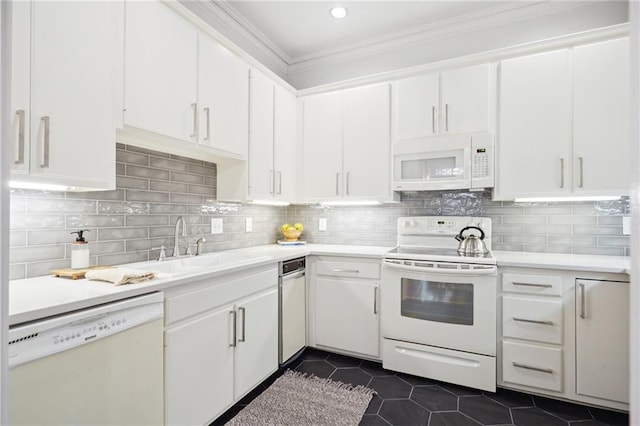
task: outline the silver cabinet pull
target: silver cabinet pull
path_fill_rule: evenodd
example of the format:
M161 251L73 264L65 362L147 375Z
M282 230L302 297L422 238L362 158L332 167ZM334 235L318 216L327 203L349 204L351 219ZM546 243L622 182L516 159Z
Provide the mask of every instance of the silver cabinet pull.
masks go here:
M13 162L17 165L24 164L25 140L25 110L17 110L16 114L18 117L18 138L17 159Z
M564 160L562 157L560 160L560 183L559 187L562 188L564 188Z
M578 157L579 163L579 182L578 186L579 188L583 188L583 182L584 178L583 169L583 157Z
M277 172L278 176L278 189L277 194L282 194L282 171L279 171Z
M434 106L432 106L432 133L435 134L436 132L436 107Z
M539 320L535 320L527 319L523 318L513 317L513 320L519 322L531 323L535 324L548 325L554 325L554 321Z
M336 195L339 195L339 179L340 173L336 173Z
M50 116L44 116L40 119L44 124L43 150L43 161L40 167L43 168L49 168L50 152Z
M449 129L449 123L448 104L445 104L445 129L448 133Z
M198 130L197 132L198 122L198 110L197 103L192 103L191 106L193 110L193 132L190 136L190 137L195 138L197 138Z
M204 138L205 141L209 141L210 139L211 134L210 133L210 107L205 107L204 109L206 120L206 135Z
M238 307L238 311L242 312L242 327L241 325L242 333L242 337L237 340L240 342L245 342L246 340L246 327L245 329L246 323L246 311L244 307L240 307L239 309Z
M512 365L515 367L541 372L552 374L553 374L553 369L547 368L542 368L528 365L515 362L512 362Z
M580 313L579 315L581 319L586 319L586 305L585 284L581 283L579 283L580 295Z
M346 194L347 196L350 195L350 172L347 172L346 175Z
M275 172L274 170L270 170L270 194L274 194L275 190Z
M516 282L512 282L513 285L518 286L534 287L543 288L549 288L554 287L550 284L538 284L528 283Z
M237 315L236 311L231 311L229 312L233 319L232 320L232 330L233 328L232 337L232 343L228 346L232 347L236 347L237 345Z
M357 269L332 269L334 273L335 272L353 273L359 273L359 270Z
M378 313L377 306L378 290L378 286L374 287L374 294L373 309L373 313L376 314Z

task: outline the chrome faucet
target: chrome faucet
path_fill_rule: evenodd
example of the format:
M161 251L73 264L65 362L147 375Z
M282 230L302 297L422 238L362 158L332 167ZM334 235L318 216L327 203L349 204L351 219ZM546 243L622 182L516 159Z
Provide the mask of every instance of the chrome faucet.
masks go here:
M196 256L200 256L202 254L203 244L206 240L203 236L196 241Z
M179 216L176 221L175 227L174 246L172 256L174 257L178 257L179 255L179 233L180 223L182 223L182 232L181 236L183 237L186 236L186 224L184 219L183 216Z

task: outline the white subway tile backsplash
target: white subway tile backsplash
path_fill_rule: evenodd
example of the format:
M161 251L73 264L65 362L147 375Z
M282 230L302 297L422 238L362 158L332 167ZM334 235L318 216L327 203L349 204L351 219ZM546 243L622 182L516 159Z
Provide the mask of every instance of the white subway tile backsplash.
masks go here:
M60 228L64 228L65 224L65 215L61 214L11 214L10 228L13 230L24 229L37 229Z
M572 254L602 255L609 256L625 256L625 249L621 247L620 248L600 247L574 247Z
M502 217L502 223L506 225L520 225L518 224L526 225L524 224L531 225L542 225L547 223L547 217L543 215L538 216L532 215L526 216L512 215Z
M149 233L149 227L128 227L126 228L103 228L98 230L98 240L102 241L111 240L124 240L138 238L147 238Z
M13 263L21 263L28 262L34 258L43 260L64 259L65 257L65 244L57 244L55 245L29 246L12 248L10 254L12 264Z
M157 203L167 203L169 200L169 193L165 192L146 191L127 189L125 195L127 201L141 201Z
M143 190L154 189L152 186L150 189L149 179L137 178L127 177L121 176L117 176L116 183L117 187L127 189L136 189Z
M94 215L68 215L66 219L66 228L106 227L117 226L124 226L124 215L116 215L96 214Z
M27 242L27 235L26 231L22 230L18 231L12 231L14 230L10 231L10 247L14 247L25 246Z
M107 214L148 214L150 209L149 203L131 202L121 202L99 201L98 204L98 213Z
M185 161L181 161L174 159L159 158L152 156L150 158L150 165L151 167L165 170L169 170L183 172L187 172L187 164Z

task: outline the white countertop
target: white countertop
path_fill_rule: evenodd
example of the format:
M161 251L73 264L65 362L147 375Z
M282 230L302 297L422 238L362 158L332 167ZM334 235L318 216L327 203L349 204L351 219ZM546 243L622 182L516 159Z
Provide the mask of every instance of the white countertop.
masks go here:
M280 246L276 244L221 252L240 258L247 257L245 262L218 263L205 269L196 269L189 273L169 278L163 278L163 274L154 280L142 283L118 286L108 283L83 279L77 280L47 276L11 281L9 291L9 321L11 325L32 321L126 298L162 290L180 285L195 278L205 278L214 277L250 267L273 265L282 260L311 255L351 256L380 258L392 247L355 246L314 244L290 246ZM499 266L511 266L535 268L576 270L612 273L630 273L630 257L546 254L497 251L493 253ZM140 264L130 264L126 267L139 267L152 270L156 262L147 262ZM219 253L211 253L201 257L214 256Z

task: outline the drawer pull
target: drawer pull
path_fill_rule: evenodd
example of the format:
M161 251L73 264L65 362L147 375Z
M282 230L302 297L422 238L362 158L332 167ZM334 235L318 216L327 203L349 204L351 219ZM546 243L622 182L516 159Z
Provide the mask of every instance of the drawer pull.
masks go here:
M545 325L554 325L554 321L538 320L534 320L522 318L514 317L513 318L514 321L529 323Z
M531 366L528 365L515 362L512 362L512 365L515 367L541 372L552 374L553 374L553 369L547 368L543 368Z
M335 272L353 273L359 273L359 270L357 269L332 269L334 273Z
M516 282L512 282L513 285L518 286L534 287L541 288L552 288L553 286L554 285L548 284L538 284L528 283Z

